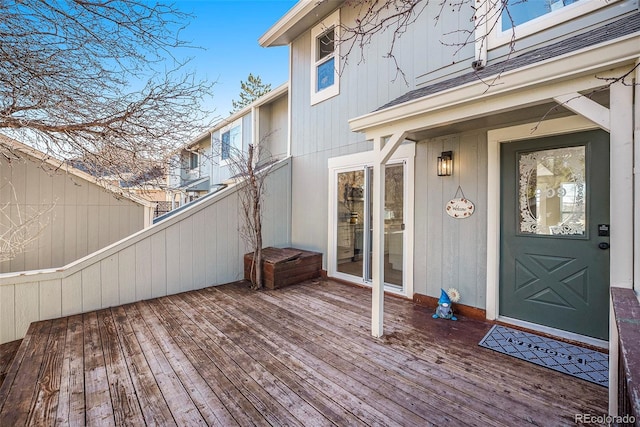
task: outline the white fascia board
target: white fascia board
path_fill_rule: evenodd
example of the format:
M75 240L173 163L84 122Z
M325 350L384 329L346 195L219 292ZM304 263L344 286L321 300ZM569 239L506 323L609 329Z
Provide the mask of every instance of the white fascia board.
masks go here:
M279 86L238 111L217 123L214 127L209 130L208 135L212 134L216 131L226 126L240 118L250 113L253 109L267 104L287 94L289 89L289 82L286 82Z
M310 28L318 21L323 18L341 5L344 0L301 0L295 5L266 32L258 40L259 44L263 47L284 46L288 44L304 32Z
M559 81L566 81L570 84L569 78L574 79L578 76L589 75L629 64L632 65L640 55L640 33L635 33L625 37L579 50L497 75L439 92L349 120L351 130L355 132L368 132L374 128L389 126L408 119L479 101L485 101L500 95L504 95L533 87L540 87L544 89L545 85ZM607 83L603 80L594 78L593 87L603 86ZM486 82L498 77L495 86L488 87ZM586 87L578 90L590 89Z

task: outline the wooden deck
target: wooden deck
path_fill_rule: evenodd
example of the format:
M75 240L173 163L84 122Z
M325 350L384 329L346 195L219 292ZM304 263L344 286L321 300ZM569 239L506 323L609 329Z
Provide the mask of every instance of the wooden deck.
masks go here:
M404 425L479 425L573 425L574 414L585 413L601 415L606 413L607 389L479 347L478 343L491 326L487 323L463 318L455 322L431 318L431 311L407 301L386 297L386 336L378 341L370 336L370 294L368 290L326 281L314 281L273 291L251 292L243 282L32 324L0 389L0 426L39 425L276 425Z

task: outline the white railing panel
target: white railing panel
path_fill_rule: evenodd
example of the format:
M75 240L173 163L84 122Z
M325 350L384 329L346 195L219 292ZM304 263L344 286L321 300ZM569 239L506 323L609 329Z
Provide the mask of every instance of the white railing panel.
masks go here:
M40 320L39 313L39 286L37 282L29 282L16 286L15 292L15 339L23 337L26 333L31 322L36 320Z
M135 246L128 246L118 253L118 280L120 305L136 301L136 251ZM159 264L164 266L164 263Z
M15 322L15 285L7 285L5 286L0 286L0 342L3 343L12 341L16 339Z
M243 277L243 254L248 251L238 232L239 223L236 187L229 188L152 226L61 268L0 274L0 344L22 338L33 321L76 314L207 286L232 282ZM265 213L264 246L290 246L291 188L291 159L286 159L275 167L268 179L270 190L264 205Z
M47 280L39 282L39 296L40 302L39 315L41 320L56 318L62 316L62 303L61 298L62 294L61 289L61 279L55 279L53 280Z
M62 285L61 289L62 299L62 308L61 312L62 316L67 316L77 314L82 312L82 305L83 301L82 296L82 272L79 271L71 275L62 279Z

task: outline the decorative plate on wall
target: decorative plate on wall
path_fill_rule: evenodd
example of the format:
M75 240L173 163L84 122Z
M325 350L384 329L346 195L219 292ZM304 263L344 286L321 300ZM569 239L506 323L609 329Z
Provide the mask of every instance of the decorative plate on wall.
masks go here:
M448 215L454 218L460 219L470 217L474 212L475 208L474 203L463 197L451 199L446 205L446 211Z

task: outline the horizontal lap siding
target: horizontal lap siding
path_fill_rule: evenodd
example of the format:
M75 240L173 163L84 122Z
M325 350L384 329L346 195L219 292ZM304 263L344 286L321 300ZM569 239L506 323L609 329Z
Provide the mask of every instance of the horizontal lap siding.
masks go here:
M34 274L28 283L18 275L0 279L0 344L24 337L30 322L69 315L238 280L242 277L242 256L247 250L237 231L240 223L237 196L234 192L221 198L214 198L203 207L190 209L178 214L165 225L161 223L142 233L143 238L136 235L81 262L83 266L76 270L72 268ZM290 160L275 169L267 180L267 194L264 205L264 245L286 246L290 244L291 179Z

